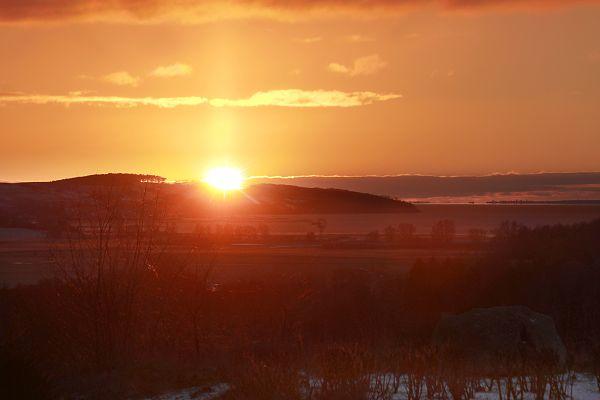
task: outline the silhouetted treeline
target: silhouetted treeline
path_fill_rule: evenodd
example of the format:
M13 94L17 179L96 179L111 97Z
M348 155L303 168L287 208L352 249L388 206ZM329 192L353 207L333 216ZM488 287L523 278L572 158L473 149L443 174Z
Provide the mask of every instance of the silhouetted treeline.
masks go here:
M136 185L143 182L156 183L166 182L165 178L160 176L147 174L115 173L109 173L105 174L97 174L79 177L69 178L54 181L50 182L55 185L66 186L97 186L112 187Z
M547 226L530 229L513 223L506 223L501 226L492 245L492 254L482 262L483 275L487 280L487 289L480 294L481 302L488 298L488 303L501 304L523 304L553 316L565 340L572 346L595 343L600 339L600 219L587 223Z

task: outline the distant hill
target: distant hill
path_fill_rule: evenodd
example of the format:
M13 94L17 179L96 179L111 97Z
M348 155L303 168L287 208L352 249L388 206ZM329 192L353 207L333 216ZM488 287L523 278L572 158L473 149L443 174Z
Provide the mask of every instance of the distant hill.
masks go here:
M80 177L48 182L20 183L0 183L0 226L26 227L50 225L52 221L65 216L75 207L81 207L91 203L94 196L109 196L114 199L119 198L121 207L128 208L127 203L139 198L145 190L150 197L159 192L162 204L182 218L229 214L317 214L362 213L405 213L418 211L413 204L383 196L338 189L314 188L273 184L254 184L241 191L224 194L215 191L200 183L165 183L164 178L152 175L118 174L106 174Z
M416 211L415 206L406 202L382 196L340 189L310 188L290 185L270 184L257 184L249 187L245 192L263 206L281 213L322 213L326 214L345 213L391 213Z

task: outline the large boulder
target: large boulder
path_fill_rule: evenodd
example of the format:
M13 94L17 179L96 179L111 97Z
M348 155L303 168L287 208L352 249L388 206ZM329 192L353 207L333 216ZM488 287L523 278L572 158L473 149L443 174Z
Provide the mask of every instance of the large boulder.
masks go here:
M479 308L457 315L449 315L442 317L434 333L433 342L456 362L466 363L482 372L489 373L518 368L524 364L541 363L561 366L565 364L567 357L566 349L557 332L552 318L546 315L534 312L527 307L519 306Z

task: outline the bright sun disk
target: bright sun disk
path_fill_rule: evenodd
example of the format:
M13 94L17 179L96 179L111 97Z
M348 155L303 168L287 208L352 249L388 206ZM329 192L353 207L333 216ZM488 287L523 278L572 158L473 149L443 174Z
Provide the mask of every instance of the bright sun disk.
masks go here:
M216 167L207 171L204 177L203 181L214 188L223 191L242 190L244 179L244 175L240 169L231 167Z

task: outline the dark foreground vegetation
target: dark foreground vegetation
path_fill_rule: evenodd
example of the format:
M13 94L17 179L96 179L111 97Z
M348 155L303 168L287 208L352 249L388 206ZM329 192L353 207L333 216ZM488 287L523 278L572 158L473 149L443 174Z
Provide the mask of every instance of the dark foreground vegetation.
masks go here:
M122 207L119 196L107 193L86 204L68 209L70 223L66 238L50 250L56 277L40 284L0 290L0 397L5 398L49 398L82 396L86 398L133 398L176 387L199 386L213 382L230 382L231 390L225 395L231 399L389 399L401 385L409 399L439 398L456 400L469 397L482 386L501 387L505 398L522 399L524 391L553 394L555 399L565 399L569 379L559 374L550 354L544 362L533 364L506 361L510 366L502 376L480 376L477 371L430 344L433 330L443 313L458 313L477 307L519 304L553 317L570 354L569 367L600 373L600 220L575 225L528 228L509 222L499 227L482 256L473 259L421 260L406 274L388 268L315 270L290 273L274 273L222 283L211 278L218 264L199 264L195 251L208 245L201 237L196 245L176 243L165 227L166 209L157 195L142 190L139 202Z

